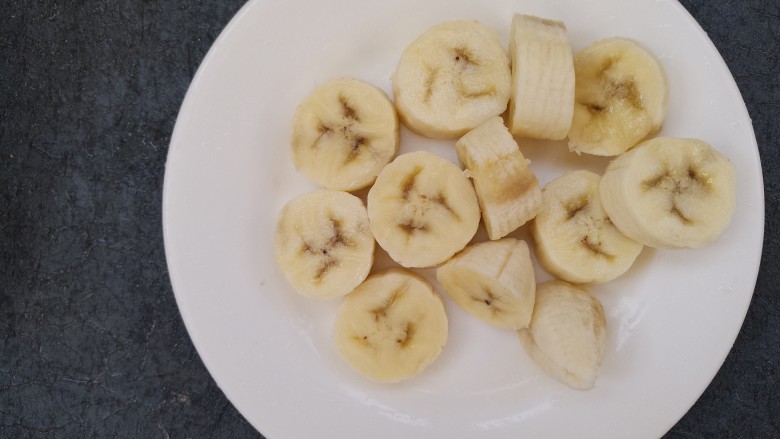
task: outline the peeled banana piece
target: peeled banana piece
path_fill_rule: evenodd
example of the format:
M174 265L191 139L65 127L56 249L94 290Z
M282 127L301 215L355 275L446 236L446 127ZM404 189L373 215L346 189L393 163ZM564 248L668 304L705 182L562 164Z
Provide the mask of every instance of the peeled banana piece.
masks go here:
M393 77L393 89L396 107L404 124L412 130L424 136L434 138L457 138L491 117L505 112L510 93L510 73L509 60L500 40L493 30L475 20L443 23L430 28L412 43L403 53Z
M730 161L705 142L694 139L666 138L655 138L644 142L615 159L607 168L600 184L600 192L604 208L612 221L624 234L645 245L660 248L682 248L700 247L718 238L727 227L735 208L736 193L735 170Z
M547 373L561 382L575 389L586 390L594 387L604 355L606 340L606 322L602 306L596 297L586 289L558 280L544 283L537 286L533 316L528 328L519 331L520 341L528 355Z
M483 221L490 240L495 240L501 238L524 224L535 216L541 207L541 191L536 177L528 166L530 162L523 155L514 139L505 126L501 117L496 116L491 118L462 137L456 144L456 151L460 162L468 171L473 182L481 209Z
M656 59L651 53L634 41L621 38L610 38L595 42L575 55L574 59L575 77L575 103L572 125L568 136L570 150L600 156L615 156L629 149L660 129L667 112L668 87L665 75Z
M371 185L380 171L396 155L399 144L399 123L394 107L382 90L353 78L339 78L328 82L318 87L299 106L295 114L292 139L293 164L305 176L319 185L336 190L353 191Z
M520 329L528 326L533 311L536 287L532 262L528 245L523 241L511 238L505 238L500 240L484 242L471 245L438 268L436 273L437 279L449 296L462 308L484 322L497 327L507 329Z
M566 137L571 127L574 108L575 75L572 50L564 23L527 15L517 14L513 17L510 34L510 54L512 69L512 94L509 104L508 127L514 136L542 139L560 140Z
M379 382L397 382L417 375L437 358L445 346L448 336L448 322L442 300L427 281L407 270L393 269L371 276L344 299L339 309L333 334L333 338L341 355L352 368L362 375Z
M367 203L371 230L380 246L397 262L405 267L430 267L445 261L467 244L475 234L479 225L480 213L476 195L472 186L459 167L445 159L425 151L419 151L400 155L383 169L368 194Z
M543 206L531 225L531 232L534 239L536 255L541 266L560 279L575 283L602 283L612 280L626 272L631 266L643 248L641 244L625 236L612 222L603 208L599 190L601 177L593 172L581 170L568 173L547 184L542 191Z
M360 199L346 192L322 189L317 191L299 196L290 201L283 207L277 223L275 241L275 256L277 264L290 284L302 295L320 299L328 299L346 295L367 277L372 266L375 246L365 207Z

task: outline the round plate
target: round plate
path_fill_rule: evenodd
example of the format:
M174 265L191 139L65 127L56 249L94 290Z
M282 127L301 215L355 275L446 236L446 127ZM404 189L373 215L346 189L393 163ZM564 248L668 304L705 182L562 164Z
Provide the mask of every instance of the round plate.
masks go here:
M203 361L227 397L258 430L272 439L324 436L387 438L475 437L494 438L541 437L658 437L674 425L705 389L734 343L751 298L761 254L764 212L760 162L751 123L733 78L713 45L689 14L676 1L492 1L406 0L367 3L359 0L301 1L264 0L247 3L220 36L194 78L179 115L169 151L164 190L164 234L170 276L183 319ZM396 385L375 385L352 371L339 356L329 336L339 301L312 301L294 293L272 261L275 218L286 201L316 187L293 169L289 147L294 108L319 84L338 76L352 76L391 92L391 76L403 49L429 26L451 19L477 19L494 29L506 44L511 18L516 11L565 21L575 51L602 37L623 36L640 41L662 61L670 83L669 113L660 135L702 138L727 156L735 165L737 176L737 208L729 227L718 241L697 250L644 250L631 270L617 281L593 287L606 309L609 345L595 389L575 392L545 375L523 352L514 333L490 328L446 300L451 336L440 358L419 376ZM518 140L543 185L565 171L584 168L602 172L608 161L569 153L564 143ZM401 153L424 148L456 162L452 141L432 141L403 131ZM380 253L378 267L391 265ZM539 281L550 276L537 270ZM433 270L420 270L431 279Z

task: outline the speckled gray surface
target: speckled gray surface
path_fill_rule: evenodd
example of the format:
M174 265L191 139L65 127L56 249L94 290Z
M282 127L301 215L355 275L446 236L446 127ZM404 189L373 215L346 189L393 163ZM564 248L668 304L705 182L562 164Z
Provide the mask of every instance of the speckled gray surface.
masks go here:
M147 0L97 0L81 2L0 0L0 437L245 438L261 436L237 413L208 375L190 341L177 310L166 269L161 228L161 194L167 147L177 112L193 74L212 42L244 1L236 0L151 1ZM780 266L780 238L778 234L780 105L780 1L682 1L708 33L734 74L752 118L763 162L766 200L765 248L755 294L740 336L721 370L695 406L667 435L673 437L780 437Z

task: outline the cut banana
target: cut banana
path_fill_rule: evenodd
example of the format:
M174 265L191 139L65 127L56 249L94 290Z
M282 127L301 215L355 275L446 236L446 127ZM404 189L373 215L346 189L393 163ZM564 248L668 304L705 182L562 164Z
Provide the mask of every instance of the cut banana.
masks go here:
M542 191L543 207L531 225L537 259L542 267L559 278L574 283L602 283L614 279L627 271L640 253L643 245L625 236L611 222L602 206L599 190L600 176L589 171L581 170L568 173L547 184Z
M616 159L608 166L600 185L600 191L604 207L611 220L624 234L648 246L669 248L698 247L714 240L721 235L728 225L735 208L736 189L734 168L728 159L699 139L656 138L644 142Z
M473 187L458 166L429 152L419 151L401 155L383 169L368 194L367 204L371 229L378 243L396 262L406 267L430 267L445 261L467 244L477 231L480 216L479 207Z
M514 136L558 140L565 138L571 128L574 106L575 76L572 51L564 23L526 15L517 14L513 17L510 34L510 55L512 67L512 94L509 105L508 127Z
M473 181L482 214L484 225L491 240L499 239L526 223L537 214L541 206L541 191L536 177L528 166L529 162L520 151L517 144L503 123L501 117L496 116L491 118L462 137L456 144L456 150L460 162L468 171Z
M553 281L540 284L537 288L533 315L529 328L518 331L521 343L528 354L543 370L560 381L575 389L584 390L592 388L595 384L602 361L606 342L606 322L602 306L596 297L586 290L562 281Z
M440 297L428 282L407 270L392 269L382 273L372 275L343 300L336 319L333 338L342 356L352 368L362 375L379 382L395 382L409 378L418 374L437 358L447 342L448 324L444 306Z
M657 60L646 50L637 43L627 39L611 38L596 42L575 55L574 62L576 80L574 116L569 136L569 148L573 151L602 156L614 156L626 151L648 136L658 131L662 124L667 111L667 85L665 76Z
M321 85L298 107L294 121L292 141L293 162L296 168L309 179L329 189L353 191L370 185L384 166L391 161L398 149L399 137L399 127L397 115L392 104L381 90L355 79L340 78Z
M496 241L490 241L471 245L438 268L436 273L437 279L449 296L462 308L486 323L503 329L520 329L528 326L533 311L536 287L532 262L528 246L525 242L511 238L506 238Z
M287 203L282 210L277 224L275 242L275 257L278 265L291 285L304 296L326 299L342 296L350 292L366 278L373 264L374 240L370 230L366 209L360 199L346 192L323 189L299 196Z
M491 29L476 21L454 21L437 25L426 31L404 51L393 77L393 88L397 110L403 122L412 130L424 136L435 138L454 138L460 136L492 116L505 112L510 93L510 70L508 57L497 35Z

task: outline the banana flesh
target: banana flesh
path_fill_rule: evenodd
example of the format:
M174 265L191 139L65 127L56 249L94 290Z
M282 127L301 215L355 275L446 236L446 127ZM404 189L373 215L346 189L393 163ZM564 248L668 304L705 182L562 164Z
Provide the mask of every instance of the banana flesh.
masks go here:
M397 153L399 142L399 125L396 111L384 92L373 86L352 78L339 78L319 86L297 109L294 120L292 140L293 164L302 174L319 185L336 190L352 191L371 185L380 171Z
M603 208L599 190L600 176L590 171L581 170L568 173L547 184L542 192L543 203L541 211L535 218L531 226L531 232L534 239L536 255L541 266L560 279L575 283L602 283L612 280L626 272L631 266L641 251L643 245L627 237L616 228Z
M484 322L497 327L507 329L520 329L528 326L533 311L536 286L530 252L526 242L512 238L505 238L497 241L490 241L471 245L436 270L437 279L449 296L462 308Z
M379 382L395 382L410 378L420 373L438 357L446 344L448 335L448 323L443 302L428 282L408 270L393 269L372 275L344 299L337 314L333 335L334 340L341 355L352 368L362 375Z
M615 156L631 148L645 138L659 130L667 113L667 99L668 91L666 78L659 64L653 55L633 40L619 38L611 38L595 42L574 56L575 78L575 104L572 125L569 134L569 148L573 151L602 156Z
M290 284L302 295L320 299L329 299L345 295L362 282L368 275L372 265L375 244L370 229L366 209L360 199L346 192L323 189L296 197L283 207L277 223L275 239L275 260Z
M483 221L490 240L495 240L501 238L524 224L535 216L541 207L542 198L538 180L528 166L529 162L522 154L512 136L504 125L501 117L496 116L491 118L462 137L456 144L456 151L460 162L468 171L473 182L481 209Z
M461 136L490 117L498 115L505 111L510 93L510 70L508 57L498 37L493 30L477 21L464 21L442 23L427 30L404 51L393 77L393 86L396 108L404 124L412 130L424 136L434 138L455 138Z
M585 289L562 281L550 281L537 286L533 316L529 328L519 331L520 341L529 356L547 373L561 382L575 389L586 390L594 387L604 355L606 340L606 322L602 306L598 299Z
M616 159L608 166L600 184L600 192L604 207L613 223L626 235L648 246L660 248L684 248L699 247L712 241L721 235L728 225L735 208L736 188L734 167L728 159L703 141L692 139L666 138L656 138L644 142Z
M517 14L513 17L510 34L510 53L512 68L512 94L509 105L508 126L514 136L542 139L560 140L566 137L571 127L574 108L575 75L572 50L564 23L532 16Z
M420 151L401 155L383 169L368 194L367 204L371 230L380 246L397 262L405 267L429 267L444 262L468 243L477 231L480 215L479 207L474 189L459 167L445 159L424 151Z

